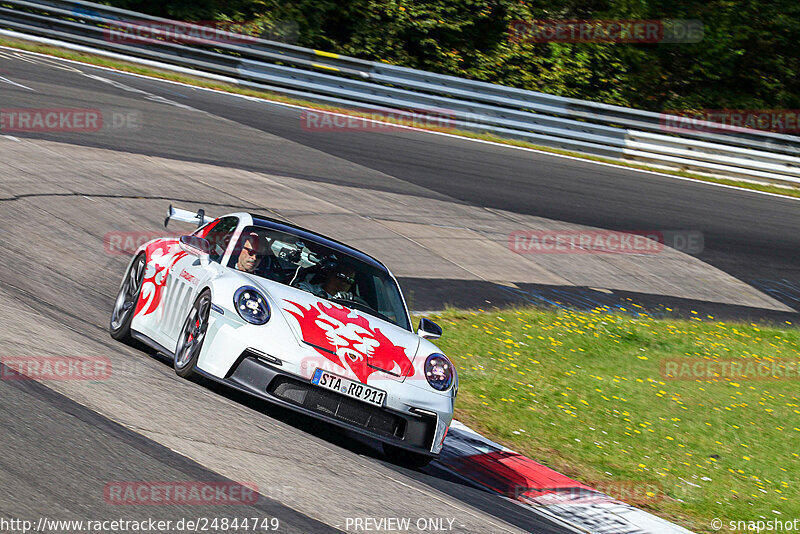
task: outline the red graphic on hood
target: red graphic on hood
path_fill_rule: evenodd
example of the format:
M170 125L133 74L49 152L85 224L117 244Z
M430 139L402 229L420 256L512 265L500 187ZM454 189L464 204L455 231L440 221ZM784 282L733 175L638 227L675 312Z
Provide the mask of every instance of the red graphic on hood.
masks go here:
M166 285L168 272L177 261L186 256L187 252L181 250L177 241L157 241L147 246L146 253L147 262L145 266L145 271L139 298L133 315L138 315L141 311L143 315L147 315L156 310L161 301L163 290Z
M351 369L362 383L366 383L369 376L379 370L386 371L399 376L413 376L414 372L411 359L407 356L405 348L396 345L385 336L379 328L372 328L366 318L345 307L334 304L328 305L320 302L307 308L293 301L284 300L298 309L283 308L296 318L302 331L303 340L312 345L318 353L343 369Z

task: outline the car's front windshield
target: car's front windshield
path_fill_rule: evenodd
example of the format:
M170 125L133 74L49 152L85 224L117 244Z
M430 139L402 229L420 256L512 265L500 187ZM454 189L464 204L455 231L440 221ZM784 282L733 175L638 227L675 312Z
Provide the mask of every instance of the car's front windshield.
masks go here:
M385 271L353 256L331 248L323 244L288 233L258 226L250 226L244 229L230 259L228 266L306 291L320 297L375 316L409 330L408 318L399 289L393 278Z

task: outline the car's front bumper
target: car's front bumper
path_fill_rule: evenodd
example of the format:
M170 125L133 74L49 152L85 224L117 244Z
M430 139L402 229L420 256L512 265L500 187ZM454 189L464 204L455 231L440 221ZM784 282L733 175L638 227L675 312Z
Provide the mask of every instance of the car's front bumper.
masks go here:
M443 431L439 428L439 419L435 413L412 408L407 412L374 406L315 385L281 369L246 351L237 361L226 377L222 378L197 370L207 377L276 404L328 422L337 426L404 449L434 457L439 455L433 451L439 449L434 442Z
M422 369L416 368L413 377L403 380L377 372L371 375L367 385L386 392L385 404L378 414L371 410L371 405L342 396L332 397L319 394L319 387L310 384L315 371L320 368L352 380L358 380L344 368L340 369L308 344L298 342L282 315L276 313L266 325L251 325L239 319L235 311L223 313L212 311L208 330L196 368L213 379L272 402L399 447L435 457L441 450L443 441L452 419L454 404L453 392L435 392L427 382ZM282 384L272 382L276 376L283 376ZM415 361L419 366L424 365L424 358ZM382 416L390 421L381 421Z

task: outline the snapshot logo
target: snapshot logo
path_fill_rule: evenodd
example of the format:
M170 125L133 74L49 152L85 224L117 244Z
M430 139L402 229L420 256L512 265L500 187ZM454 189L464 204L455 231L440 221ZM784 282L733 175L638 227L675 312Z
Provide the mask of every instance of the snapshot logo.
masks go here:
M155 239L163 238L176 237L173 235L157 231L151 232L133 231L129 232L117 231L105 233L103 240L104 249L107 254L114 255L132 255L144 244Z
M162 481L113 481L104 486L104 499L107 504L116 505L249 505L257 503L259 496L258 488L254 483L187 481L166 482Z
M697 43L703 40L703 24L701 20L687 19L639 20L625 19L605 20L597 19L537 19L533 20L514 20L509 27L509 40L513 42L554 43L635 43L642 44L665 43Z
M111 360L107 357L76 357L54 356L10 356L0 358L0 379L5 380L35 380L39 381L50 380L67 381L71 380L82 381L98 381L110 379L112 368Z
M754 532L758 533L765 532L796 532L800 531L800 519L791 519L783 520L775 518L766 520L762 519L752 520L729 520L726 524L720 518L714 518L710 523L712 529L716 531L722 530L733 531L738 531L750 533Z
M657 254L663 252L666 247L690 254L696 254L702 252L704 245L703 233L696 231L684 231L676 230L654 231L570 230L518 230L509 233L509 247L511 251L520 254Z
M794 134L800 133L800 110L752 110L730 109L706 109L697 111L677 110L669 110L660 114L660 128L669 133L704 132L720 133L731 132L746 133L750 130L768 131L777 133Z
M142 112L135 110L109 110L104 114L100 109L80 108L0 108L0 133L23 132L80 133L92 133L104 130L130 130L137 131L141 129L143 124Z
M661 379L677 381L681 380L698 381L734 381L791 380L800 380L800 360L785 360L775 359L767 361L762 361L750 359L734 359L710 360L703 358L685 358L668 358L661 361L660 366Z

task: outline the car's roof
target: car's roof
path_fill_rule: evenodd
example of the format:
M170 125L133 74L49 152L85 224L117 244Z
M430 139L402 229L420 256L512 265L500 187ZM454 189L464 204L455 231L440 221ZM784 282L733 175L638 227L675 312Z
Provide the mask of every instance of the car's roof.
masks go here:
M369 255L344 243L293 224L282 221L266 216L250 213L254 225L268 228L293 234L309 240L317 242L334 250L351 256L383 271L388 272L388 270L381 262Z

